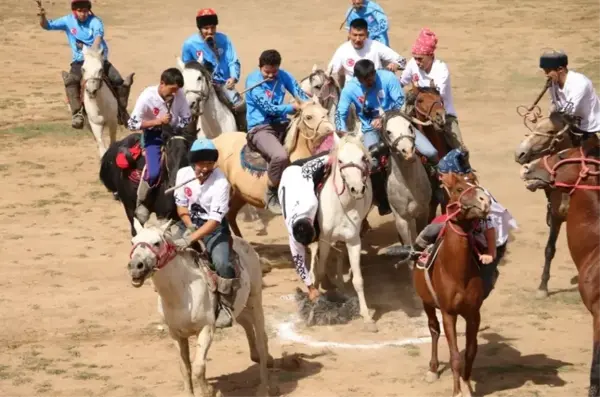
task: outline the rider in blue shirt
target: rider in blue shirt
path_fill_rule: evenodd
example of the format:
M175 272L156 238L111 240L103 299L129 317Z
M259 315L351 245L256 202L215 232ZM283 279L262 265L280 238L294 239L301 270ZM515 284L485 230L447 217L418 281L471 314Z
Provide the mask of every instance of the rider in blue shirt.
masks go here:
M241 69L240 61L233 45L228 36L223 33L217 31L218 17L215 11L209 7L198 11L196 19L196 25L200 32L187 38L183 44L181 58L184 63L196 61L202 64L211 71L215 88L220 88L230 102L238 127L242 132L247 130L245 117L244 100L234 87L239 82Z
M380 215L385 215L391 213L386 193L385 184L386 175L380 169L379 164L381 152L380 148L382 143L380 133L382 123L379 113L379 108L385 112L392 110L400 110L405 100L403 91L395 74L384 69L376 70L374 63L367 59L357 61L354 67L354 77L348 81L341 92L340 99L335 118L336 131L347 132L346 119L352 103L355 107L361 124L364 145L373 155L374 162L371 176L374 194L377 200ZM417 131L415 144L420 153L427 157L437 158L437 152L424 135Z
M289 163L288 155L282 143L284 139L289 123L287 116L292 114L300 108L299 103L283 104L286 91L294 97L306 102L309 99L292 75L280 68L281 56L277 50L266 50L259 57L259 69L251 73L246 80L246 98L247 108L246 117L248 124L248 133L247 138L249 146L263 155L269 161L268 170L268 187L265 198L266 207L274 214L282 214L277 191L282 173Z
M72 0L71 4L72 14L53 20L48 20L42 7L39 13L41 27L46 30L65 31L72 53L72 61L69 74L64 77L64 82L68 99L72 112L72 128L83 129L84 119L82 110L81 91L82 66L84 61L82 50L84 45L89 47L96 45L103 50L103 55L105 60L104 71L117 94L119 105L119 124L127 125L128 116L121 111L126 108L130 89L131 81L125 84L123 79L118 71L108 60L108 48L104 38L104 26L102 20L91 12L92 5L90 0Z
M368 24L369 38L380 42L389 47L388 28L389 30L388 19L382 7L373 1L367 0L352 0L352 6L348 9L345 26L347 30L349 30L351 22L356 19L361 18L366 20Z

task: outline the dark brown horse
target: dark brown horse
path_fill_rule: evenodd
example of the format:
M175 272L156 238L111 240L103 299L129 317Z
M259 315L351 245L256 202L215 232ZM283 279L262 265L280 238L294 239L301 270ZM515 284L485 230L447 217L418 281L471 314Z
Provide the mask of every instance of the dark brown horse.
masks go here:
M569 250L578 272L579 293L585 306L593 316L593 357L591 366L589 396L596 397L600 395L600 165L598 139L594 137L582 147L567 149L553 155L547 155L522 167L521 174L529 190L533 191L550 187L568 193L570 197L570 202L566 217L567 241Z
M472 392L470 380L473 363L477 352L477 336L480 324L480 310L484 297L484 289L477 258L475 257L474 242L471 232L476 220L484 218L490 210L491 200L482 188L468 182L453 173L442 176L442 183L449 196L448 217L440 238L434 247L433 265L425 268L417 265L413 273L415 289L422 300L432 339L432 352L427 380L431 382L438 378L438 342L440 334L440 326L436 316L436 309L440 310L443 318L444 328L450 351L450 362L454 379L453 396L461 395L461 382L466 389L464 394L470 396ZM456 322L459 315L465 319L467 325L465 359L462 376L460 375L461 359L457 343Z

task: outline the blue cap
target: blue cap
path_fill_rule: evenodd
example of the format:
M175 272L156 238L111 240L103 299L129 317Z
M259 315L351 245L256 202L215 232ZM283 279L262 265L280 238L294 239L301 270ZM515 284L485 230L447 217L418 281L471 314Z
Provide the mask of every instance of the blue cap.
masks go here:
M438 165L438 169L440 173L447 173L466 174L472 172L468 159L468 155L464 152L459 149L454 149L449 152L439 161Z
M213 142L209 139L205 138L200 138L195 141L192 145L190 150L188 160L189 158L190 163L195 163L203 161L211 161L216 162L218 159L218 151L216 147Z
M217 150L215 145L214 144L210 139L205 138L202 138L195 140L192 145L190 151L211 150Z

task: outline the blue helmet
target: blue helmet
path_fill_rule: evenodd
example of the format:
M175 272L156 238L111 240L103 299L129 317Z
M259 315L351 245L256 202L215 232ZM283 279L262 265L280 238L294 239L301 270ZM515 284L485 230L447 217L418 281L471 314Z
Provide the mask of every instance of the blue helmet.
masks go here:
M218 151L215 146L213 142L209 139L201 138L194 141L188 154L188 158L191 164L204 161L209 161L216 162L218 159Z

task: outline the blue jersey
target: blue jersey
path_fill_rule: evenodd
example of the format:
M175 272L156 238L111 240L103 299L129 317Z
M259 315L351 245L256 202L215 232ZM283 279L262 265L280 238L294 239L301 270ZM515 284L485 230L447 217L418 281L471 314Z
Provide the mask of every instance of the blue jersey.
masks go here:
M347 11L348 18L346 20L346 29L349 29L350 23L354 20L360 18L365 19L368 25L369 34L369 38L380 42L389 47L388 29L389 29L387 16L381 6L373 1L365 0L364 5L358 11L351 7Z
M274 80L267 81L256 87L246 93L246 104L247 110L246 114L248 126L248 130L256 126L263 124L268 124L286 121L287 115L292 114L294 110L291 104L283 104L286 90L293 96L305 101L309 99L296 80L289 73L280 68ZM260 70L256 70L247 77L245 87L247 89L261 82L264 78Z
M399 81L395 74L386 70L376 70L376 80L374 86L369 89L364 88L359 82L356 77L352 77L345 85L341 94L335 117L336 130L348 132L346 124L346 120L350 109L350 105L354 104L361 123L361 127L363 134L373 130L371 123L375 118L379 117L379 108L381 107L383 111L395 110L399 110L404 103L404 94Z
M93 43L96 37L102 37L100 46L103 50L103 57L108 60L108 48L104 39L104 26L102 20L98 17L92 14L84 22L80 22L73 14L70 14L54 20L48 20L46 30L59 30L65 32L72 51L72 62L83 62L83 52L82 54L83 45L90 47Z
M184 63L193 61L197 61L202 57L202 63L209 67L213 72L213 82L220 84L224 84L229 78L233 78L239 82L241 66L239 59L235 50L229 38L223 33L217 32L215 35L215 42L218 54L215 54L214 50L209 46L199 33L194 34L186 39L183 45L181 58Z

